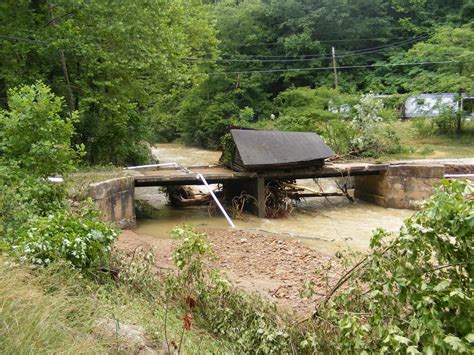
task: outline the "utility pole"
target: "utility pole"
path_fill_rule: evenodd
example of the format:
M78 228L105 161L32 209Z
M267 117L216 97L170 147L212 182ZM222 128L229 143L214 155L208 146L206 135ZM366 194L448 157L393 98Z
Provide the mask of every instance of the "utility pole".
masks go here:
M68 90L69 98L69 107L71 114L75 109L75 104L74 95L71 86L65 57L63 49L59 49L60 58L62 71L63 71L64 79ZM54 5L48 2L48 7L50 18L51 18L50 23L52 27L56 27L56 20L53 13Z
M456 120L456 134L460 134L462 130L463 110L463 93L464 91L462 87L460 87L458 92L459 96L458 101L458 110ZM459 76L462 77L463 73L463 64L461 61L459 64Z
M336 58L335 49L336 48L332 47L332 58L334 73L334 77L335 89L338 89L338 77L336 65Z

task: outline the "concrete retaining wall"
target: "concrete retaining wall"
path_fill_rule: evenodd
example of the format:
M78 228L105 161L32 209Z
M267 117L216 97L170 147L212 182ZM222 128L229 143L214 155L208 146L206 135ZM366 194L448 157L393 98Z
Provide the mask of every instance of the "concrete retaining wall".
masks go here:
M94 200L101 212L101 215L104 220L113 222L121 228L129 228L135 226L136 220L134 202L134 190L135 190L133 177L125 177L105 181L89 185L88 195Z
M387 208L416 209L418 203L432 195L432 187L436 184L444 177L445 169L444 165L407 165L390 165L387 171L380 175L368 176L355 176L355 197Z

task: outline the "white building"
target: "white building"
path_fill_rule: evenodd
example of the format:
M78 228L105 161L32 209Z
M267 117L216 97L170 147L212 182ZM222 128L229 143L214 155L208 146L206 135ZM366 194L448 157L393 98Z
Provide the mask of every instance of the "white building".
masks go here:
M454 112L459 112L459 107L461 106L465 112L466 117L472 116L472 102L474 98L472 97L463 96L461 101L459 99L459 95L454 93L437 93L433 94L422 94L415 96L407 97L403 110L403 118L430 117L436 117L444 110L448 109Z

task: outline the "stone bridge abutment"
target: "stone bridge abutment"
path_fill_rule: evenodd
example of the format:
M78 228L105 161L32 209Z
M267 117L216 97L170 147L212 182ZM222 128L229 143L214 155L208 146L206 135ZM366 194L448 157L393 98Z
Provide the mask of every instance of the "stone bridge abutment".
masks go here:
M439 182L445 175L445 166L436 164L429 165L409 164L401 164L397 165L389 165L386 171L382 172L378 175L364 176L355 176L355 189L354 194L356 198L373 203L386 208L409 209L416 209L418 203L430 197L433 191L433 186Z

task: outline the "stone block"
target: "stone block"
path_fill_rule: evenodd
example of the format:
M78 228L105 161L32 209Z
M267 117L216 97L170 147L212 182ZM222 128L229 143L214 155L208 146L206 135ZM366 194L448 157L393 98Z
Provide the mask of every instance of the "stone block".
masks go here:
M387 175L392 176L410 177L427 178L444 178L445 169L443 165L431 165L401 164L399 165L390 165L387 171Z
M412 209L416 208L419 203L431 196L433 189L433 185L437 184L440 179L444 177L444 166L432 164L430 165L408 165L401 164L397 165L390 165L387 172L384 174L373 176L359 176L355 177L355 197L367 201L372 202L378 205L390 208L401 208Z
M127 177L123 178L119 178L96 183L89 186L88 194L95 202L99 209L103 220L113 222L121 228L128 228L135 225L136 219L134 205L135 196L134 193L134 181L133 177Z

